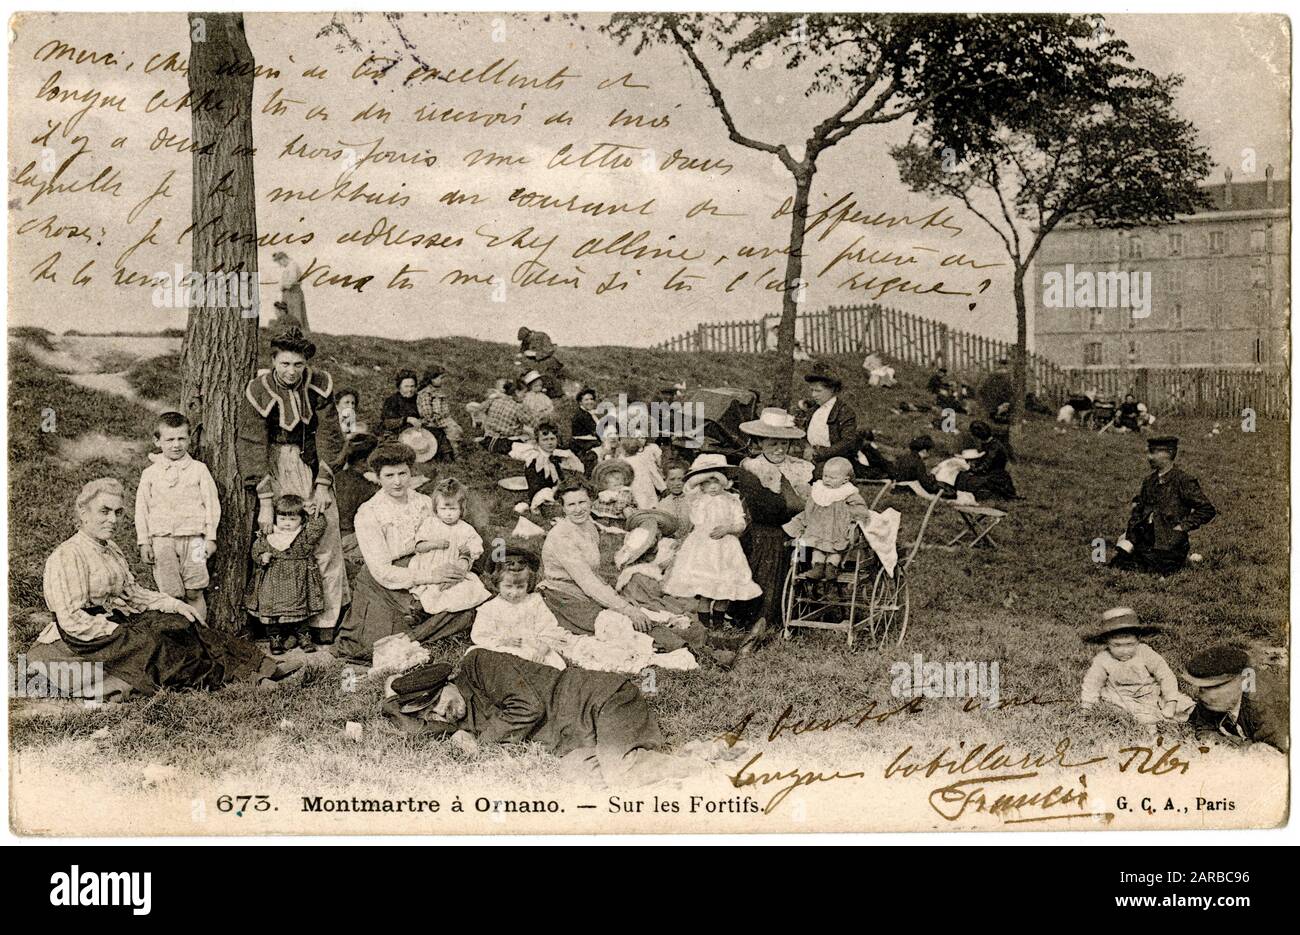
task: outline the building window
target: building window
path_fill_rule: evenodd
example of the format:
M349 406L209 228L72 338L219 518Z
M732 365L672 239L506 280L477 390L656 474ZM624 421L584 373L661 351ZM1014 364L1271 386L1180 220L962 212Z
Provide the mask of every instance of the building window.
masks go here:
M1266 234L1264 229L1257 229L1251 231L1250 240L1250 249L1252 254L1262 254L1266 252Z
M1169 363L1174 366L1180 366L1182 362L1182 353L1181 340L1176 338L1171 341L1169 348Z
M1089 330L1104 330L1104 309L1098 308L1094 308L1090 310L1089 325Z
M1261 289L1265 288L1267 284L1267 269L1261 261L1252 262L1251 275L1251 284L1252 288Z
M1220 265L1215 264L1208 267L1207 283L1209 292L1224 292L1226 281L1225 269Z
M1168 270L1165 275L1165 285L1168 292L1176 294L1182 293L1184 289L1184 272L1181 270Z
M1181 303L1177 303L1173 306L1172 317L1172 327L1176 329L1181 329L1183 326L1183 308Z
M1127 256L1131 259L1143 259L1143 247L1141 237L1137 235L1132 235L1128 241L1128 251Z
M1099 342L1091 342L1084 345L1084 365L1099 365L1102 361L1102 344Z
M1216 336L1211 337L1210 348L1211 362L1217 364L1221 362L1222 350L1222 346L1221 339Z
M1263 343L1261 338L1257 337L1253 340L1253 362L1257 364L1263 363Z
M1129 341L1128 346L1128 363L1132 365L1136 364L1138 360L1138 346L1136 341Z
M1226 254L1228 245L1228 236L1226 231L1212 231L1209 235L1209 252L1212 254Z
M1183 235L1180 233L1170 233L1168 240L1168 255L1172 257L1182 256L1183 252Z

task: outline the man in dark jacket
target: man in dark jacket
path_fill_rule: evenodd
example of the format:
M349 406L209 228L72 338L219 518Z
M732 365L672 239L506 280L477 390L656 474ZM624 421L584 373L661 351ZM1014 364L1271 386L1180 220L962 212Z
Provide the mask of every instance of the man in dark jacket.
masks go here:
M928 454L934 447L933 440L926 434L914 438L908 443L909 450L894 461L891 476L896 483L903 484L915 481L930 495L941 494L950 500L956 496L951 486L940 483L927 468L925 461Z
M503 653L473 647L461 660L458 672L447 682L451 667L436 663L391 682L392 697L384 703L384 714L402 729L414 733L450 734L465 731L478 742L499 743L537 742L557 757L579 750L594 750L601 770L611 776L646 764L629 753L662 749L666 742L656 717L637 686L622 674L596 672L574 667L561 670Z
M1190 550L1189 532L1213 520L1217 510L1203 493L1197 479L1183 472L1174 465L1179 439L1172 437L1157 437L1148 441L1148 459L1153 471L1144 481L1132 504L1132 509L1126 532L1111 562L1112 567L1125 567L1167 575L1181 568L1186 561Z
M1284 723L1275 723L1265 707L1256 700L1259 696L1258 686L1253 685L1254 672L1247 653L1238 647L1214 646L1201 652L1190 660L1181 675L1190 686L1197 702L1188 721L1200 743L1217 743L1237 747L1247 746L1253 743L1265 743L1285 753L1289 745ZM1247 677L1252 680L1252 690L1248 695L1245 691Z

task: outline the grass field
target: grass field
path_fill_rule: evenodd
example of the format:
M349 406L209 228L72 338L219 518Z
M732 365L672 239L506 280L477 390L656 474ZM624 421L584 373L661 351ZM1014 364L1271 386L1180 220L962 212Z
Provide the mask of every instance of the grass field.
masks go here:
M789 642L778 639L730 672L708 663L692 674L658 673L652 701L672 742L716 736L751 714L750 733L768 731L788 705L796 718L831 718L877 705L877 713L900 706L890 694L890 665L919 653L928 661L999 662L1003 708L964 711L960 699L926 700L922 710L822 736L820 753L932 748L954 738L986 735L1048 750L1067 735L1077 747L1106 746L1144 735L1135 725L1103 712L1085 713L1073 703L1092 650L1079 639L1106 607L1124 603L1165 630L1151 642L1176 669L1194 652L1214 642L1237 642L1253 650L1270 703L1285 717L1285 653L1289 642L1288 425L1262 422L1250 433L1229 422L1212 437L1208 420L1161 420L1159 430L1183 437L1179 465L1198 477L1220 516L1192 539L1204 562L1167 580L1110 571L1092 561L1093 539L1122 532L1130 500L1146 471L1143 442L1131 435L1057 434L1048 418L1027 422L1012 471L1021 496L997 531L999 550L923 549L911 569L912 621L904 646L848 651L841 636L804 631ZM70 703L19 701L12 704L11 746L30 763L84 771L90 762L126 783L137 781L145 764L162 764L207 780L235 773L400 785L405 776L430 781L464 774L465 756L439 743L395 737L378 728L379 681L350 678L338 666L313 668L270 694L237 687L212 695L164 692L149 701L94 710ZM175 355L138 360L126 375L139 400L81 388L39 361L41 335L10 335L10 659L29 645L41 626L41 567L48 552L74 530L70 502L80 485L96 476L118 476L131 494L144 461L127 443L150 439L149 398L167 402L177 384ZM459 402L480 398L495 378L512 373L513 348L461 338L400 342L367 337L321 335L317 363L363 393L362 416L373 419L397 369L442 361L449 369L448 391ZM769 386L771 362L766 358L661 352L609 347L561 350L570 377L607 394L649 399L664 384ZM904 370L897 388L869 388L855 358L835 361L848 379L844 396L885 444L899 446L926 427L923 416L889 411L901 399L924 400L924 373ZM533 789L555 776L556 761L527 747L482 752L472 774ZM449 471L485 494L503 528L512 522L513 497L494 485L518 466L466 446L467 455ZM899 496L904 539L915 535L921 504ZM938 511L928 540L955 535L957 518ZM368 727L362 744L344 738L347 720ZM68 445L89 432L107 436L91 450ZM42 432L42 410L56 410L57 431ZM464 652L464 641L434 649L448 660ZM134 534L127 521L118 542L132 556ZM785 734L779 740L800 751L808 739ZM930 430L941 446L956 439Z

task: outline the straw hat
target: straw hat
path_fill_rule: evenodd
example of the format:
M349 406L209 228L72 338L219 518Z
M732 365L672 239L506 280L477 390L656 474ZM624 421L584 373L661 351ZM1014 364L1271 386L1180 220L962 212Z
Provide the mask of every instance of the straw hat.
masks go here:
M1127 633L1137 636L1150 635L1161 631L1158 626L1141 624L1134 610L1126 607L1115 607L1102 612L1099 628L1085 637L1085 642L1100 643L1112 636Z
M751 437L786 439L797 439L805 437L804 431L796 426L792 415L782 408L774 407L763 408L758 419L740 423L739 429Z
M406 445L415 453L415 463L423 463L433 459L438 449L437 439L431 432L424 428L410 427L401 432L397 440Z
M635 477L632 465L625 460L618 458L611 458L598 463L592 473L591 478L592 485L598 490L602 489L602 484L605 477L612 472L620 471L624 472L629 481Z
M695 458L684 478L686 488L692 488L702 483L706 476L715 476L722 481L724 487L730 488L731 484L730 474L738 470L737 466L728 463L725 456L721 454L701 454Z

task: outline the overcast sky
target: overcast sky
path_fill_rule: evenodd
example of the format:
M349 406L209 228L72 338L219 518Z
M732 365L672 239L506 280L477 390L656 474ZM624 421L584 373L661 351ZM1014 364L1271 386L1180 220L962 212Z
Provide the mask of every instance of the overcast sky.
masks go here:
M380 15L346 16L249 14L246 31L257 63L281 69L281 78L259 78L253 91L259 233L315 231L314 243L284 248L304 266L314 258L339 270L377 276L361 295L329 287L306 289L310 321L320 331L401 336L463 335L509 341L520 323L547 329L560 344L651 343L706 321L751 318L780 311L780 296L744 282L728 295L720 287L747 268L755 279L763 265L735 258L740 245L783 247L789 220L770 218L793 188L773 157L732 145L700 82L674 50L652 48L637 58L595 30L604 17L587 17L585 30L555 19L407 14L396 24ZM10 186L10 323L87 330L149 330L183 324L184 311L154 309L149 293L109 285L113 260L160 220L157 245L144 244L125 265L151 274L189 263L189 241L176 242L189 220L191 154L149 147L164 125L178 137L189 136L189 112L144 114L144 104L159 89L173 100L186 90L184 75L143 71L151 53L189 52L185 18L174 14L33 16L16 23L10 54L10 176L43 153L29 142L53 120L68 120L82 104L36 100L57 66L59 88L123 95L122 110L87 112L74 132L87 136L91 151L76 164L96 171L111 162L121 174L121 194L52 194L27 204L34 189ZM1284 18L1245 15L1121 15L1107 18L1143 67L1186 76L1178 106L1197 126L1216 163L1215 182L1227 165L1244 181L1243 151L1252 150L1259 179L1267 163L1289 177L1289 39ZM935 204L902 188L886 150L907 137L906 124L862 128L820 161L813 208L851 192L863 212L920 218L946 206L953 220L941 229L843 226L809 248L806 272L819 270L857 237L868 250L958 252L985 264L1003 261L1000 243L958 205ZM718 80L742 133L795 148L836 103L827 97L808 99L784 68L718 69ZM352 204L274 205L267 200L275 187L330 188L341 168L327 159L276 158L300 132L312 146L357 149L383 136L383 148L438 156L435 166L362 165L350 177L374 190L410 194L404 208ZM532 225L531 237L558 238L543 259L562 274L579 265L587 272L579 290L510 286L495 303L490 289L435 285L452 268L508 274L529 252L488 243L474 231L506 237ZM1011 338L1015 325L1006 266L947 279L970 289L986 276L993 281L972 313L964 296L901 296L883 301L992 336ZM656 245L703 254L688 265L703 277L692 291L664 291L662 286L686 261L569 256L582 240L644 228ZM400 83L419 62L445 69L482 68L499 59L517 63L509 74L547 79L562 66L572 75L559 90L519 90L490 84ZM596 217L517 208L507 199L515 188L636 204L655 198L653 216ZM382 216L413 233L461 235L467 244L456 250L337 245L340 233L369 229ZM600 141L639 147L633 169L543 168L567 142L579 154ZM35 51L50 38L136 63L132 69L33 61ZM413 121L420 105L521 115L518 126ZM85 227L100 245L15 231L56 213L61 224ZM658 169L672 151L733 163L728 173ZM855 302L830 276L813 279L806 298L810 308ZM399 61L378 85L349 77L370 52ZM632 129L607 126L618 110L668 119L668 127ZM466 165L475 148L526 157L524 166ZM259 251L265 306L279 296L270 246ZM403 264L425 269L411 291L383 288ZM591 287L617 268L631 281L628 289L596 297ZM128 223L127 213L173 171L170 198L156 199ZM482 194L482 205L450 207L437 200L453 188ZM56 282L33 283L31 270L57 250ZM392 110L387 124L350 119L372 103ZM684 214L706 198L731 217ZM73 286L73 273L93 257L90 283ZM73 146L57 134L50 146L60 161ZM288 110L277 117L267 101L278 88ZM542 118L565 110L574 123L544 126ZM302 119L313 104L328 109L330 121ZM632 87L598 88L630 71ZM329 70L324 80L301 77L311 64ZM927 282L948 274L906 273Z

